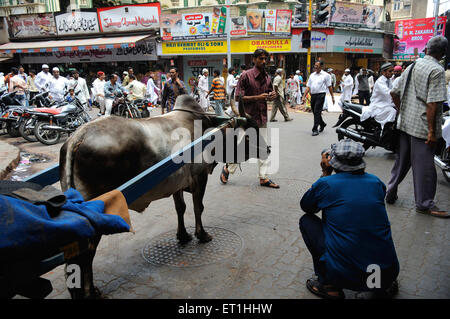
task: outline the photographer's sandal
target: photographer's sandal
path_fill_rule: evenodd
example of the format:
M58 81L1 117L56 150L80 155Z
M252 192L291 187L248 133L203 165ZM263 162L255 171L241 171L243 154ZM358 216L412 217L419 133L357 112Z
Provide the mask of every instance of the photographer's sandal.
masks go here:
M229 173L231 172L226 172L225 169L226 166L223 166L222 171L220 176L220 180L222 184L226 184L228 181Z
M306 285L309 291L314 294L322 298L327 299L345 299L345 295L342 289L337 288L331 285L323 285L317 280L313 278L307 280Z
M434 206L433 208L429 209L420 209L416 208L416 212L423 214L441 218L449 218L450 216L450 214L447 212L439 209L438 207Z
M268 179L264 182L261 182L261 179L260 181L260 185L265 187L276 188L276 189L280 188L280 186L272 181L273 180Z

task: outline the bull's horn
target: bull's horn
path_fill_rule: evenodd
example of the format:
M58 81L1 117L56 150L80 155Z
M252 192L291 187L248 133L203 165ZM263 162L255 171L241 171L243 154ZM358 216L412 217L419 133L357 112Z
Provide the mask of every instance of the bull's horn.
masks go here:
M239 101L238 105L239 115L242 117L246 117L245 111L244 108L243 97L242 93L239 97Z

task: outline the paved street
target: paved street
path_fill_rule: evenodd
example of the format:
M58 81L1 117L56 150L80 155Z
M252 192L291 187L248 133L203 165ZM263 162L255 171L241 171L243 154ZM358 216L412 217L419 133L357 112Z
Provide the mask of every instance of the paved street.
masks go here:
M240 242L239 247L224 259L214 263L192 267L160 265L151 264L143 258L143 249L150 242L170 232L174 234L178 225L172 197L151 204L142 215L131 211L131 221L136 232L105 236L101 240L94 263L94 282L107 298L235 298L317 298L305 288L305 281L313 274L311 257L301 237L297 223L303 213L299 206L300 197L321 174L319 163L321 150L338 140L332 125L337 121L338 113L324 113L324 118L328 125L323 133L316 137L311 136L313 114L291 112L294 121L285 123L277 113L278 122L270 123L270 127L279 128L280 144L280 171L271 178L281 186L279 190L260 187L257 177L257 164L242 163L242 172L238 169L225 186L218 181L222 165L217 166L209 180L204 201L203 223L205 227L224 230L226 234L222 242L227 246L227 235ZM397 298L450 298L450 278L449 221L415 213L412 178L411 171L398 190L399 199L396 204L387 206L395 244L401 267L399 278L400 290ZM378 176L387 184L394 159L392 154L381 149L371 149L366 152L367 171ZM1 135L0 141L12 142L23 151L43 154L49 161L35 165L33 171L49 166L57 161L60 144L50 147L35 143L17 143L22 139L12 139ZM65 285L62 265L44 276L52 281L54 290L48 298L65 299L70 297ZM438 170L437 203L444 209L450 210L450 186ZM191 195L186 193L185 197L187 206L185 217L187 227L195 225ZM205 248L194 241L188 253L195 254ZM348 297L355 298L355 293L345 291Z

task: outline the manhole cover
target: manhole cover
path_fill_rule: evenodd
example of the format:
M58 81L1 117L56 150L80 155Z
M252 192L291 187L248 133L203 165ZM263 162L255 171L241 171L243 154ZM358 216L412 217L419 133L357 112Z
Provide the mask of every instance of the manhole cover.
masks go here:
M165 233L154 239L143 248L142 253L144 259L153 264L158 265L166 265L176 267L190 267L201 266L218 262L229 257L233 254L238 252L242 249L243 241L239 235L231 231L222 228L214 227L204 227L207 232L213 237L212 241L205 243L201 243L195 238L187 244L182 246L178 242L176 238L176 231ZM187 232L193 235L195 231L194 227L188 227Z

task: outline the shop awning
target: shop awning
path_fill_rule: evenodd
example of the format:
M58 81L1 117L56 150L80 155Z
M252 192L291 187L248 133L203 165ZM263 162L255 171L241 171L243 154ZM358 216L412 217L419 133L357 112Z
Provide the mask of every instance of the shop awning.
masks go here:
M102 49L121 48L134 47L137 42L149 37L149 35L141 35L137 36L115 37L105 37L85 39L69 40L57 40L33 42L11 42L1 45L0 46L0 53L37 53L42 52L65 51L82 51L94 49Z

